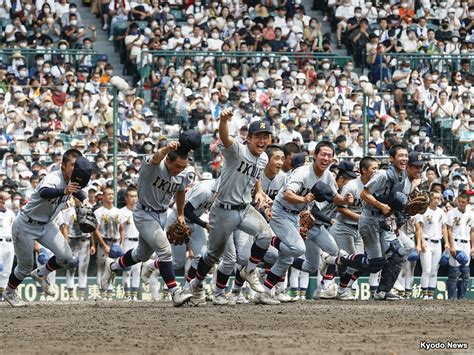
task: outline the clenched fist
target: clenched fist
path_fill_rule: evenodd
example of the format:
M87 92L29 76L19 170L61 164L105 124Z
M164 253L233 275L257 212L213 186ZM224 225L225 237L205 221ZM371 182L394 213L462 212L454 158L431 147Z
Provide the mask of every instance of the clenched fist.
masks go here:
M222 111L220 115L220 120L226 121L230 121L233 115L233 109L226 109Z

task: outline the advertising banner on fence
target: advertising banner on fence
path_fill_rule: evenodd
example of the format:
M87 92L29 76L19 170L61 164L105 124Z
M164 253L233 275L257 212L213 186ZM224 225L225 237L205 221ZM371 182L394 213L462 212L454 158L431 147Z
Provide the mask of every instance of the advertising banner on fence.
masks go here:
M36 286L30 278L29 278L20 285L18 289L23 299L30 302L39 300L40 295ZM69 297L64 277L57 277L55 283L57 290L56 296L48 299L52 301L67 301ZM370 289L368 281L368 277L361 277L357 286L357 291L356 295L359 300L370 300ZM100 290L96 282L96 277L89 277L86 295L86 299L95 299L100 297ZM440 300L446 300L447 296L446 277L439 277L437 283L437 287L435 293L434 298ZM122 285L121 278L117 276L113 292L113 298L119 300L124 298L124 289ZM148 301L152 300L152 294L149 286L144 286L139 289L138 299ZM412 298L421 298L420 277L415 277L412 293ZM316 287L317 282L315 277L311 277L307 294L307 298L310 299ZM468 286L467 299L474 299L474 285L471 280ZM77 298L77 283L73 292L74 297ZM177 277L178 282L183 283L183 277ZM160 279L159 290L164 286ZM229 283L231 286L232 278Z

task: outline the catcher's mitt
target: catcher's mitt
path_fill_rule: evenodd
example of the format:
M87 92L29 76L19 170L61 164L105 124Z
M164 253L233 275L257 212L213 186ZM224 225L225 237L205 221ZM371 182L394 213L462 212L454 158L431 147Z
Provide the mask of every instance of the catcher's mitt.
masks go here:
M168 240L169 240L171 244L176 245L181 245L188 242L190 239L191 234L191 230L189 226L186 224L182 224L175 222L169 226L167 233Z
M306 241L308 232L314 225L315 223L315 220L311 213L307 210L305 210L300 213L299 218L300 216L300 234L304 241L305 239Z
M428 193L424 192L419 192L418 191L410 195L410 199L408 203L405 208L405 212L410 216L414 216L418 214L424 214L429 206L430 200Z
M97 227L98 223L96 217L93 212L91 208L84 206L76 206L77 223L78 223L80 228L83 233L92 233Z

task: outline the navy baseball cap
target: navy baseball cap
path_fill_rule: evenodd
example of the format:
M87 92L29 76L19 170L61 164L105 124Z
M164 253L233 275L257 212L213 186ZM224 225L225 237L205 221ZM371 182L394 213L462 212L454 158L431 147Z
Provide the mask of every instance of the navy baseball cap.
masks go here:
M413 152L409 153L409 159L408 163L409 165L418 166L422 166L425 164L426 158L425 160L425 155L419 152Z
M71 177L71 182L78 183L82 189L87 186L91 177L92 173L92 166L86 158L81 156L77 158L75 164Z
M179 140L180 146L177 151L180 154L184 155L188 153L188 152L192 150L196 150L200 147L201 143L201 136L197 131L193 130L189 130L182 132L179 137Z
M339 171L351 178L356 178L357 176L356 172L354 171L355 167L355 166L352 162L343 160L343 161L340 162L337 167Z
M295 169L304 165L305 163L306 154L304 153L298 153L293 156L291 160L291 166Z
M252 122L249 126L249 135L250 135L263 132L267 133L272 134L272 130L270 125L269 123L264 121L259 120Z

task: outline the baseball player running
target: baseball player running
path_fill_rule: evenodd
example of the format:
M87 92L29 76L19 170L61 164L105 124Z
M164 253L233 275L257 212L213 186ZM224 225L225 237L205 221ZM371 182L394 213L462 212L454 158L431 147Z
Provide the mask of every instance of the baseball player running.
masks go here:
M330 230L331 235L333 236L339 248L351 253L363 253L363 243L358 231L358 223L360 216L362 204L362 200L360 196L365 184L367 184L371 177L378 169L378 163L376 159L369 157L364 157L359 163L359 167L360 175L354 179L350 180L342 189L341 194L344 196L349 193L353 195L354 199L354 204L347 206L341 206L337 208L336 221ZM350 285L357 279L360 274L358 270L349 267L341 277L337 294L337 298L341 300L354 300Z
M363 239L366 254L360 254L340 257L340 262L346 266L351 266L358 269L368 269L372 274L382 270L380 282L377 290L374 295L374 300L401 300L402 298L391 290L398 277L402 266L406 259L406 251L399 241L392 229L386 221L393 213L391 206L403 205L397 201L401 199L400 194L405 195L410 192L411 186L408 182L406 170L408 162L408 151L402 144L394 144L389 151L389 159L391 164L387 170L379 170L373 174L361 193L363 204L362 211L359 221L359 232Z
M138 247L139 233L135 225L133 218L133 211L136 205L138 194L135 186L132 185L127 188L125 198L126 205L120 209L120 220L124 233L124 250L128 250ZM124 270L122 276L122 283L124 290L124 300L138 301L138 291L140 283L140 271L141 263L138 263L133 265L130 270Z
M7 284L7 281L13 267L14 253L12 234L12 225L15 218L15 213L4 205L8 195L4 192L0 192L0 301L3 301L3 292Z
M450 247L450 254L448 272L448 299L465 299L470 273L470 260L474 253L474 213L472 209L469 205L469 197L467 193L463 192L457 196L457 207L450 210L447 214L446 222L448 238ZM464 252L461 258L458 252Z
M28 203L17 216L12 226L12 233L17 265L10 275L8 284L3 293L4 298L12 307L22 307L27 305L17 294L16 289L23 279L31 274L32 278L41 285L47 295L54 296L55 293L46 275L63 267L75 267L77 263L67 242L53 222L60 211L72 196L76 197L81 203L86 199L86 195L81 190L81 184L71 181L77 160L85 164L86 159L80 159L83 155L77 150L71 149L66 151L63 157L60 170L53 171L44 177L31 196ZM32 272L34 260L33 251L35 240L55 254L42 266ZM82 176L82 180L89 180L90 176Z
M183 292L177 283L173 266L171 247L166 233L168 209L175 198L177 213L177 223L185 224L184 210L185 198L185 189L188 183L185 170L188 163L188 150L178 142L174 140L143 161L139 174L138 187L138 202L133 215L134 220L139 233L138 247L129 250L115 262L112 258L107 259L102 280L102 288L114 281L116 272L140 262L147 261L155 251L158 260L157 264L162 278L172 295L173 305L178 308L188 301L193 295ZM195 139L192 132L188 134Z
M82 232L78 223L75 208L71 203L71 206L63 210L58 217L58 223L61 232L67 240L75 258L78 260L78 289L77 296L80 301L84 301L87 284L87 275L90 259L90 255L94 255L96 251L95 247L95 243L91 242L91 234ZM69 299L74 301L74 277L76 268L66 270L66 283Z
M199 260L195 278L192 283L192 290L193 304L205 303L204 293L202 282L214 264L218 262L232 233L237 229L256 238L251 247L250 256L246 266L240 271L240 275L255 292L263 292L263 288L258 278L256 267L261 261L270 245L272 232L265 219L252 205L252 191L255 187L254 200L257 208L263 207L269 202L269 198L263 191L261 185L261 175L268 162L268 157L265 151L270 140L272 130L268 123L261 121L254 121L249 126L247 146L229 136L228 123L233 114L231 110L224 110L220 115L219 135L224 147L222 151L225 161L219 181L217 197L210 210L210 221L208 249ZM217 282L221 283L218 274Z
M337 255L338 251L337 246L332 238L323 226L309 229L306 245L301 237L299 229L299 215L316 197L310 191L317 182L325 183L333 196L333 202L339 205L353 203L353 198L349 195L345 198L338 194L335 178L328 169L332 162L334 154L334 146L329 142L322 141L316 147L314 153L314 162L296 169L290 176L288 181L278 194L273 205L273 211L270 226L277 236L272 239L272 245L279 250L279 257L267 275L264 285L264 293L256 295L255 299L256 303L278 304L280 302L270 296L273 288L281 279L292 264L295 268L309 272L315 272L319 265L319 258L320 248ZM292 261L305 253L306 259L298 259L298 264Z
M428 300L433 300L434 292L436 288L438 270L442 252L441 247L441 240L444 238L446 248L449 249L449 243L447 239L445 212L438 206L441 201L441 194L433 192L430 195L430 204L427 210L423 215L419 214L415 216L416 224L416 249L420 256L420 260L422 269L421 282L422 298Z
M224 305L236 303L245 303L241 290L245 282L240 274L241 268L245 266L250 255L251 247L254 241L253 236L236 229L227 244L221 261L218 266L216 278L216 286L214 289L213 304L218 305ZM272 201L286 180L286 175L281 170L284 155L282 149L277 145L269 145L265 151L269 159L262 175L262 190ZM230 300L225 294L228 280L235 268L236 263L238 263L232 293L232 297ZM272 263L276 260L277 252L273 247L269 247L264 256L263 261L268 263ZM267 219L271 219L271 206L268 206L264 209L259 209L260 213ZM288 301L292 300L287 295ZM283 293L279 296L285 296Z

